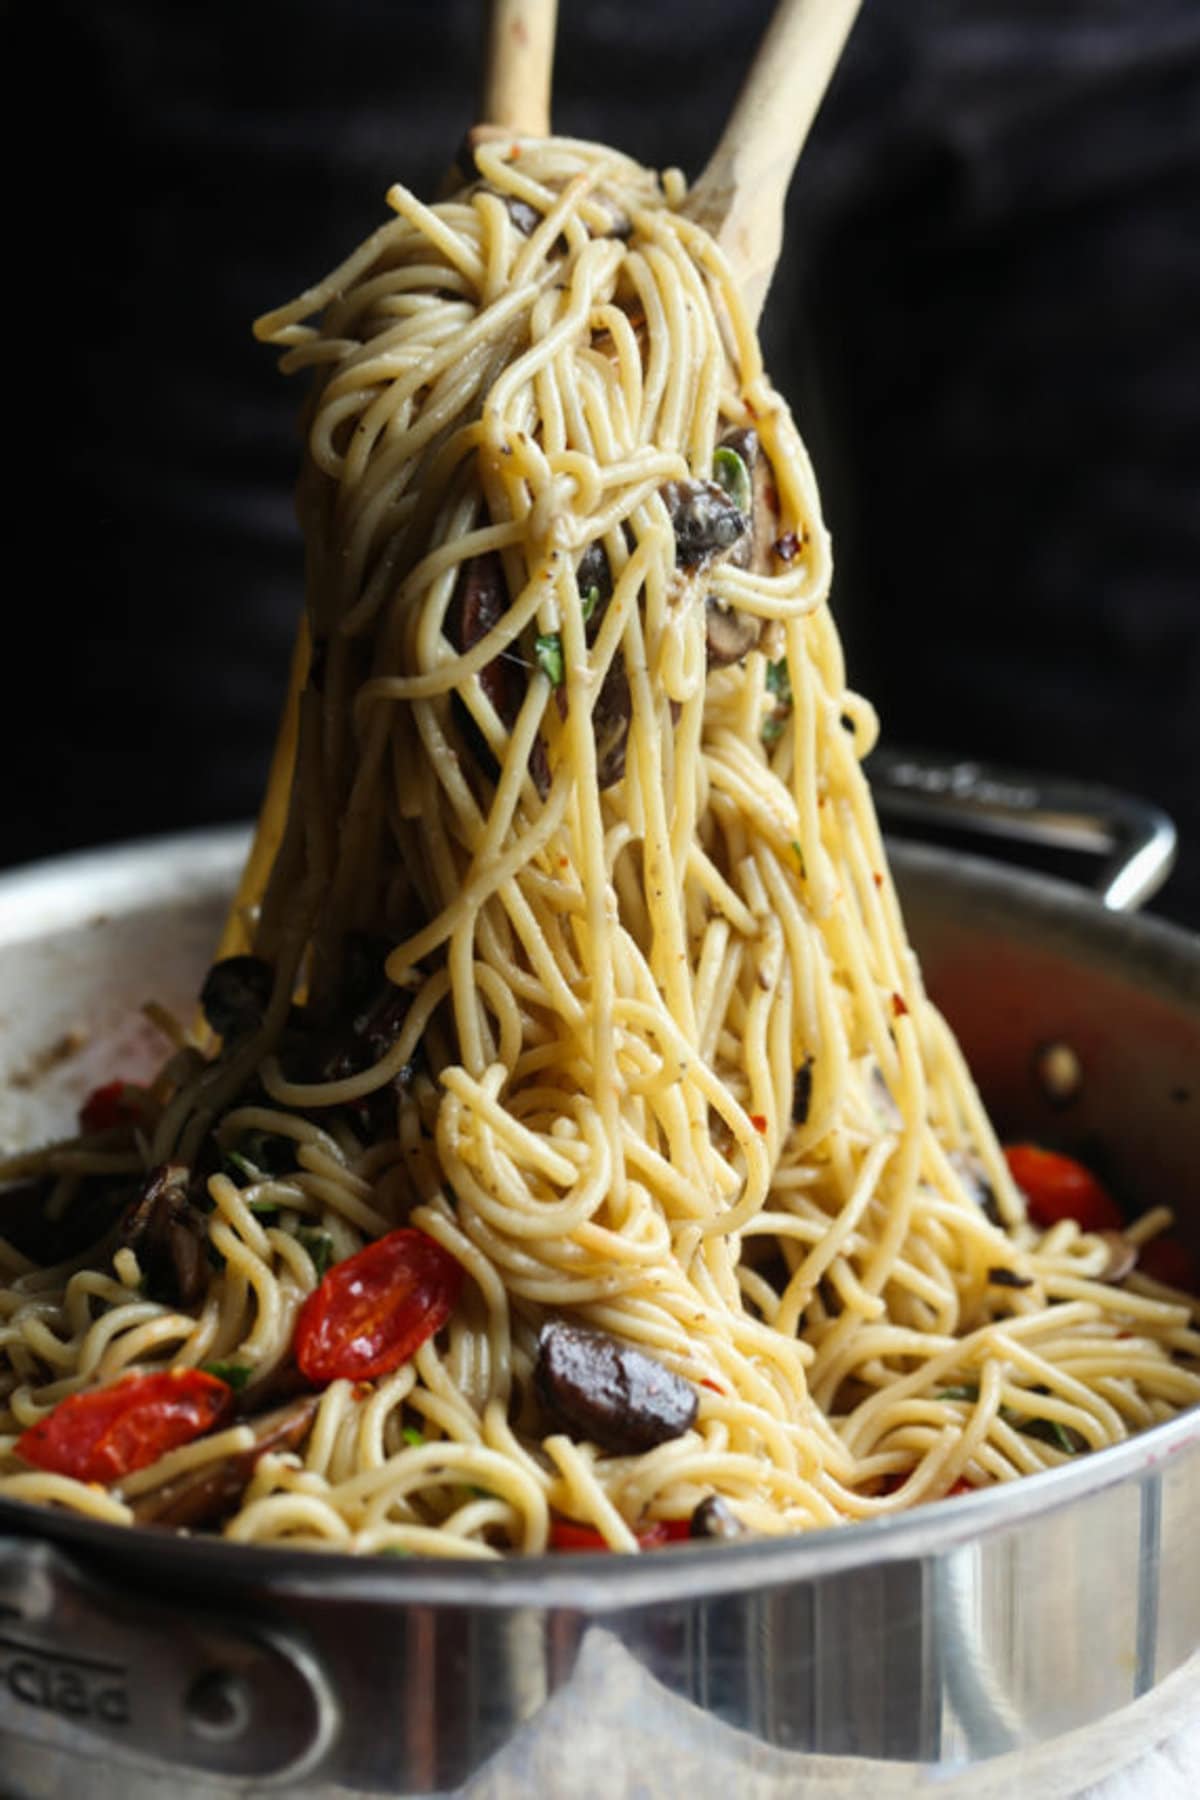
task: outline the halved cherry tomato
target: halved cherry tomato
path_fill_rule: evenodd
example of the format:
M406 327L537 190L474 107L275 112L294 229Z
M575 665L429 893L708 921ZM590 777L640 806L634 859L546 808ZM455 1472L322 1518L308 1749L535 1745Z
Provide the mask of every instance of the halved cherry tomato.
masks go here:
M435 1239L416 1229L401 1228L369 1244L353 1256L335 1265L301 1307L295 1333L296 1360L302 1373L312 1382L323 1383L337 1379L368 1380L396 1369L448 1320L459 1298L463 1276L462 1267Z
M110 1387L67 1397L42 1421L26 1430L13 1446L18 1455L39 1468L86 1482L111 1483L156 1461L161 1456L207 1433L233 1409L234 1397L230 1385L199 1369L180 1369L125 1377Z
M137 1102L137 1090L121 1078L95 1088L81 1107L79 1117L82 1130L88 1135L138 1121L140 1108Z
M1181 1240L1170 1233L1152 1239L1139 1250L1137 1265L1138 1271L1161 1283L1191 1294L1200 1294L1200 1258Z
M1044 1230L1064 1220L1074 1220L1083 1231L1120 1230L1124 1222L1120 1210L1106 1189L1088 1169L1074 1159L1029 1143L1005 1146L1005 1157L1014 1180L1026 1195L1030 1220Z
M610 1547L607 1541L595 1527L565 1518L553 1518L550 1530L550 1544L552 1549L560 1551L608 1551ZM654 1520L635 1533L639 1547L645 1550L660 1547L670 1542L687 1540L690 1536L690 1524L688 1520Z
M947 1491L946 1496L948 1498L975 1491L974 1485L964 1477L959 1477Z

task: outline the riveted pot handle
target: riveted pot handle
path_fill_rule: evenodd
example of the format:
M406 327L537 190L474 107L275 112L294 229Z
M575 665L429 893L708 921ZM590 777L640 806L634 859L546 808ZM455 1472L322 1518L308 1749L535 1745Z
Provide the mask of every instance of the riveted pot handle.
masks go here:
M0 1738L24 1739L53 1753L112 1762L153 1760L177 1768L262 1781L294 1780L322 1760L337 1728L336 1704L311 1654L281 1633L243 1625L191 1604L168 1605L88 1570L66 1550L42 1540L0 1536Z
M1103 786L1025 772L930 752L878 749L871 753L866 766L880 819L933 828L950 827L971 834L1096 853L1104 859L1095 886L1105 906L1114 911L1133 912L1157 892L1174 866L1177 834L1173 822L1161 810L1137 798Z

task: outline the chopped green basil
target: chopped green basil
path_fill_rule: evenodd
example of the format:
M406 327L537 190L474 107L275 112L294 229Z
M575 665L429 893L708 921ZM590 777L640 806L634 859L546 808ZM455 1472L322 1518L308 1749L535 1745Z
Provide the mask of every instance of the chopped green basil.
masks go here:
M248 1201L248 1209L257 1217L261 1219L276 1219L280 1210L280 1204L278 1200L265 1197Z
M1056 1420L1045 1418L1035 1418L1018 1427L1024 1434L1049 1444L1069 1455L1074 1455L1087 1448L1087 1444L1080 1434Z
M242 1392L254 1372L252 1366L228 1361L211 1361L200 1365L202 1371L222 1381L235 1392Z
M312 1261L318 1282L325 1276L333 1261L333 1241L331 1235L326 1231L316 1228L301 1226L294 1231L296 1239L306 1251Z
M782 735L787 718L781 716L777 713L773 713L764 720L761 731L761 737L764 744L768 746L774 745Z
M713 477L741 512L749 514L752 506L752 483L750 473L742 457L729 446L721 446L713 454Z
M405 1442L413 1446L423 1445L426 1441L423 1432L418 1428L411 1426L407 1426L402 1429L402 1436Z
M768 661L766 668L766 685L768 690L778 701L790 704L793 698L790 679L790 675L786 658L781 658L776 661Z
M228 1171L233 1174L240 1174L246 1177L249 1181L254 1182L261 1180L261 1171L244 1155L237 1151L226 1151L223 1156Z
M807 879L806 863L802 847L798 840L792 840L791 847L797 859L802 879Z
M592 585L586 592L581 594L582 616L585 623L590 620L600 601L600 592L598 586Z
M554 687L561 686L565 679L565 668L561 638L558 633L541 635L535 637L535 651L538 665Z

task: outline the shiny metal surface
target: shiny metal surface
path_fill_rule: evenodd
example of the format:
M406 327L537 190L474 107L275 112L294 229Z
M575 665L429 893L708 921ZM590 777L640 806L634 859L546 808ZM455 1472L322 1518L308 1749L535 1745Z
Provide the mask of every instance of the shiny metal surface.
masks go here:
M941 1795L1072 1792L1126 1754L1200 1647L1200 1415L1190 1414L1124 1445L1014 1487L965 1497L888 1521L771 1544L681 1547L640 1559L563 1557L484 1568L267 1551L100 1526L0 1502L0 1786L17 1795L176 1795L406 1793L696 1794L907 1794L934 1780ZM958 1026L1001 1125L1105 1141L1114 1177L1146 1200L1166 1193L1200 1232L1193 1173L1200 1160L1200 944L1168 926L1115 916L1072 889L901 845L893 857L929 986ZM246 838L221 832L78 859L0 880L0 1135L34 1136L66 1125L78 1096L114 1067L153 1066L159 1048L129 1018L151 991L186 1014L214 942ZM1036 1050L1050 1040L1073 1045L1084 1076L1067 1114L1041 1086ZM1067 1766L1071 1784L1029 1786L1038 1771Z
M925 829L958 825L972 834L1096 853L1103 859L1096 886L1104 905L1115 911L1135 911L1160 889L1173 868L1177 845L1176 825L1161 809L1128 794L1094 784L994 766L937 753L876 748L868 765L875 802L884 824L904 821Z

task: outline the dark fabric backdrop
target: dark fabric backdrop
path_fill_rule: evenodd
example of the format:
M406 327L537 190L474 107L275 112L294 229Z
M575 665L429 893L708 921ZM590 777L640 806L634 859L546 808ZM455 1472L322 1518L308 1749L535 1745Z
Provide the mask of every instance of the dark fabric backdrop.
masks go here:
M786 255L766 315L768 356L813 448L836 541L835 603L854 683L878 702L889 742L984 755L1118 783L1168 806L1183 827L1185 852L1161 909L1200 927L1200 800L1196 782L1200 657L1200 11L1191 0L869 0L794 184ZM470 117L480 47L478 0L257 0L253 3L43 0L3 14L10 80L5 331L9 457L8 663L0 746L6 777L0 862L252 813L263 778L299 602L300 558L291 505L300 395L249 336L249 319L319 275L379 220L392 178L430 192ZM555 124L698 172L769 11L767 0L563 3Z

